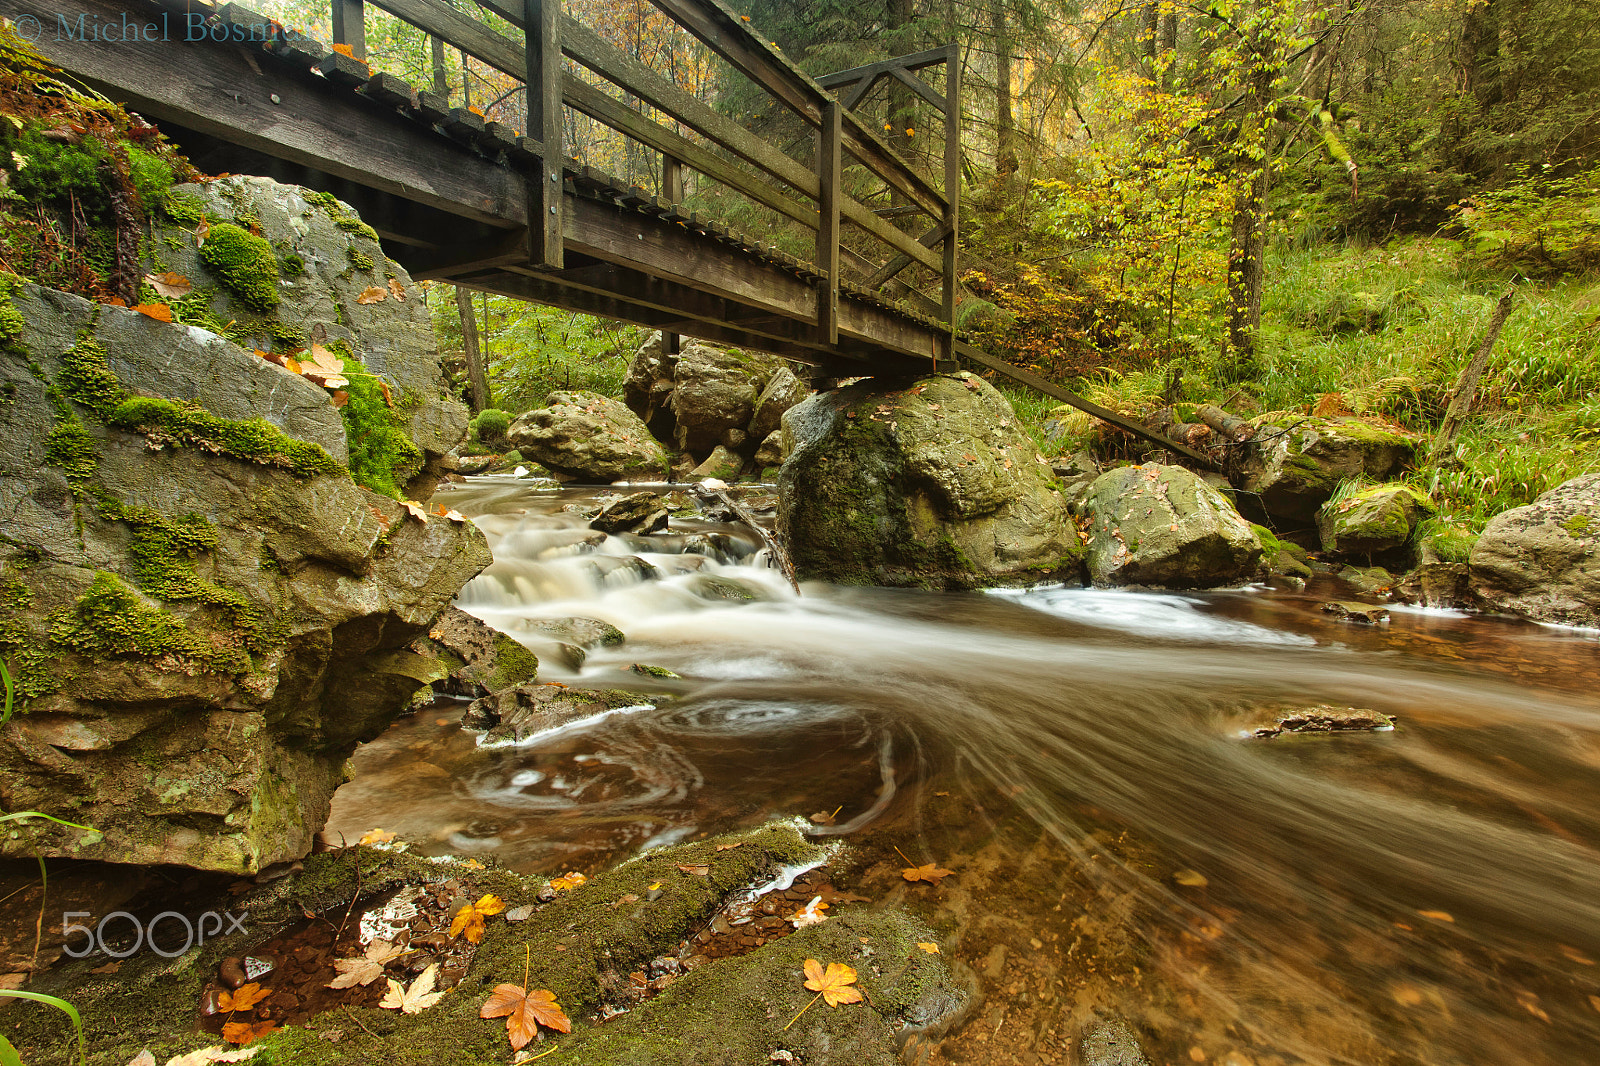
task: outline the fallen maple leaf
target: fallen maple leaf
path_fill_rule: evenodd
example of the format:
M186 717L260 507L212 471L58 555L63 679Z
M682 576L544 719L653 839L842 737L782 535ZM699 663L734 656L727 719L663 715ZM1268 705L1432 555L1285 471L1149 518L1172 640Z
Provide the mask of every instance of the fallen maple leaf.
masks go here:
M167 305L162 303L146 304L142 303L136 305L131 309L141 314L163 322L173 322L171 308Z
M416 1014L436 1004L445 993L433 991L438 969L436 964L431 964L407 987L392 978L388 980L388 991L379 1004L381 1008L399 1010L406 1014Z
M850 986L856 984L857 976L855 969L840 963L828 963L825 972L819 960L807 959L804 963L804 971L807 977L803 987L816 992L832 1008L841 1004L859 1002L863 997L861 990Z
M475 944L480 943L485 931L485 918L501 912L505 909L504 901L496 895L486 894L475 903L466 904L455 914L449 932L451 936L464 935L469 942Z
M535 1037L539 1025L563 1033L570 1033L571 1027L570 1020L561 1009L552 992L541 989L527 992L523 987L505 983L496 986L480 1010L480 1018L488 1019L505 1016L509 1042L514 1051L520 1050Z
M143 280L147 283L161 296L168 299L179 298L188 294L193 291L193 283L186 277L170 271L159 275L153 274L145 275Z
M336 959L334 964L340 975L325 986L331 989L341 989L368 985L382 976L386 964L405 954L406 950L388 941L374 940L367 948L364 957L355 959Z
M229 1012L252 1010L256 1005L270 996L272 991L252 981L231 992L225 990L220 993L218 1004L221 1010Z
M551 880L550 887L555 891L569 891L586 883L586 876L578 872L569 872L564 875Z
M400 500L400 504L411 516L420 522L426 523L427 517L427 512L423 506L411 500Z
M954 871L938 868L935 863L930 863L923 866L903 869L902 874L905 880L909 882L925 881L934 885L938 885L943 877L952 875Z
M386 300L390 294L385 290L374 286L370 286L357 296L357 303L363 305L375 304Z
M396 838L396 833L375 828L366 832L358 841L358 845L371 845L390 843Z
M277 1026L271 1019L255 1022L230 1022L223 1025L221 1034L226 1041L239 1045L249 1044L276 1030Z

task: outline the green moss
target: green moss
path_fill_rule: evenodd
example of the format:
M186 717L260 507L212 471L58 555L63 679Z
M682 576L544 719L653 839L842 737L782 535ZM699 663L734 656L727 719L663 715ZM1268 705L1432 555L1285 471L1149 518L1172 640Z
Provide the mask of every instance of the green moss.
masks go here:
M354 269L365 272L374 271L375 263L371 257L359 251L353 245L346 248L347 258Z
M85 337L61 357L62 368L54 385L69 399L89 409L103 420L123 401L127 394L120 381L111 370L104 349L91 338Z
M282 267L284 272L293 276L303 275L307 272L305 261L298 253L290 253L284 257Z
M181 192L169 191L160 202L161 211L173 221L186 226L197 226L204 219L203 202L196 197Z
M0 340L5 340L7 348L20 336L25 326L25 320L12 302L23 280L10 273L0 272Z
M221 278L225 286L248 308L262 312L272 311L280 303L277 288L280 273L270 243L236 224L222 223L212 226L200 250L200 256Z
M497 632L494 639L495 655L495 667L487 686L494 693L536 678L539 662L535 654L513 639Z
M1562 529L1574 538L1585 536L1591 528L1593 521L1589 514L1580 512L1570 516L1562 525Z
M267 324L267 331L273 338L275 345L291 349L302 349L307 347L305 332L273 318Z
M45 455L48 462L62 469L69 480L77 484L85 482L92 477L98 466L98 450L95 442L81 421L75 416L57 420L47 438Z
M286 469L297 477L305 478L342 473L344 469L319 446L289 437L262 418L238 421L221 418L196 405L146 397L130 397L119 404L106 419L108 425L145 434L166 443L198 446L249 462Z
M376 231L369 225L354 217L345 215L334 219L334 224L342 231L367 238L375 243L379 241Z
M403 488L422 468L424 457L406 433L404 425L372 374L366 372L359 362L347 356L344 361L348 400L341 412L346 427L350 458L349 469L354 481L370 490L396 499L403 498Z
M99 571L88 589L71 608L52 618L50 636L55 644L95 659L115 658L172 659L202 667L210 672L239 673L248 668L248 660L241 649L224 647L189 628L181 619L147 602L137 591L113 574Z
M130 179L143 204L150 205L162 202L167 195L175 180L174 170L170 163L158 156L134 146L129 146L126 150Z

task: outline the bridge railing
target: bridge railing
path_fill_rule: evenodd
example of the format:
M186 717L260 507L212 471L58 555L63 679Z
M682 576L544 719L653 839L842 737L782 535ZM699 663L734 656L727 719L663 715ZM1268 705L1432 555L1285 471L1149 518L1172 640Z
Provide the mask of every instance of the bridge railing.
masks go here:
M562 266L560 189L567 157L562 108L570 108L661 156L661 198L669 206L682 202L685 167L812 231L818 290L817 332L821 343L837 343L842 260L848 259L868 290L879 290L914 263L940 280L938 297L923 302L948 328L954 320L960 177L960 61L954 45L814 79L750 29L722 0L652 0L653 4L745 78L799 118L813 137L811 160L799 161L561 11L560 0L475 0L479 6L522 34L520 40L439 0L331 0L334 44L353 63L364 63L366 5L371 4L434 37L436 51L445 44L524 84L527 130L519 158L528 171L530 194L530 261L556 270ZM885 78L909 89L944 117L943 176L938 184L909 164L852 108ZM882 214L846 189L844 171L859 167L903 203ZM565 57L700 138L648 117L599 87L563 69ZM418 93L421 106L470 125L475 117L464 108L453 108L438 84ZM841 238L846 223L889 251L883 263L849 249ZM937 66L945 68L942 94L916 73ZM924 220L920 237L899 227L894 219Z

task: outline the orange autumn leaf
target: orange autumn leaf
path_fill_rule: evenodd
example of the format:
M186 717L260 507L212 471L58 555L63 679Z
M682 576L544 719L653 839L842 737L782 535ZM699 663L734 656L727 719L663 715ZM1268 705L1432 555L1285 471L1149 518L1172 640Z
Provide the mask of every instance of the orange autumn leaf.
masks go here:
M347 405L349 398L349 393L344 390L337 390L332 393L331 400L332 404L336 409L341 408Z
M480 1010L480 1018L506 1017L508 1037L513 1051L520 1050L535 1037L539 1025L562 1033L570 1033L571 1023L550 991L541 989L528 992L522 987L505 983L496 986Z
M804 963L804 970L807 978L803 987L821 994L828 1006L835 1007L841 1004L859 1002L863 997L859 988L849 987L856 983L857 975L855 969L840 963L828 963L825 971L819 960L807 959Z
M569 872L564 875L551 880L550 885L554 891L570 891L584 884L587 880L586 876L578 872ZM444 513L442 508L440 513Z
M391 389L387 382L380 378L374 378L375 383L383 395L386 405L392 407L393 405L393 399Z
M267 1035L276 1030L276 1023L270 1019L251 1023L243 1022L231 1022L223 1024L222 1033L223 1039L233 1044L246 1045Z
M232 992L222 991L219 996L219 1005L221 1010L230 1012L251 1010L257 1004L269 997L272 993L270 989L264 988L257 983L251 982Z
M160 274L146 274L143 279L161 296L168 299L179 298L188 294L193 291L193 285L188 277L170 271Z
M466 904L455 914L449 931L451 936L464 935L469 942L475 944L481 942L485 929L485 918L499 913L505 909L504 901L499 897L492 894L486 894L475 903Z
M173 317L169 306L161 303L147 304L142 303L132 307L134 311L162 322L173 322Z
M337 43L332 45L333 50L347 57L354 59L358 62L366 66L366 60L355 57L353 53L353 46L346 44L341 44Z
M357 296L357 303L363 305L375 304L386 300L389 294L386 290L375 286L370 286Z
M902 871L903 878L909 882L925 881L931 884L938 885L943 877L952 875L954 871L940 868L933 862L920 867L907 868Z
M403 287L395 277L388 280L388 287L390 292L397 301L405 301L407 298Z

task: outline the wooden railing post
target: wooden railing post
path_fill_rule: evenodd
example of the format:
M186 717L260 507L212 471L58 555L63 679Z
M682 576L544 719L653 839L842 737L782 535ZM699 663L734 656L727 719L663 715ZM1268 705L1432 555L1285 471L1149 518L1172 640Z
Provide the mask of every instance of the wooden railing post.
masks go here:
M527 136L542 145L542 159L531 167L528 230L530 264L558 270L563 267L562 184L564 150L563 85L560 0L525 0L525 51L527 71L525 85L528 120Z
M433 90L448 97L449 89L444 46L444 40L434 35L430 40L432 60Z
M684 198L683 161L665 152L662 157L662 171L661 198L665 203L675 207L681 204ZM682 341L680 334L668 332L662 332L663 354L671 363L681 351Z
M361 61L365 60L364 10L363 0L332 0L332 28L333 42L337 45L349 45L351 57Z
M944 338L944 359L954 361L955 304L957 289L957 258L959 223L959 207L962 185L962 167L960 135L961 106L960 53L958 44L951 42L946 60L945 105L945 145L943 193L947 204L944 222L946 233L943 244L941 316L949 331Z
M825 276L819 284L817 298L818 341L829 345L838 343L839 276L840 266L840 210L842 107L838 101L831 99L823 105L818 135L816 162L819 191L819 223L816 241L816 266Z

